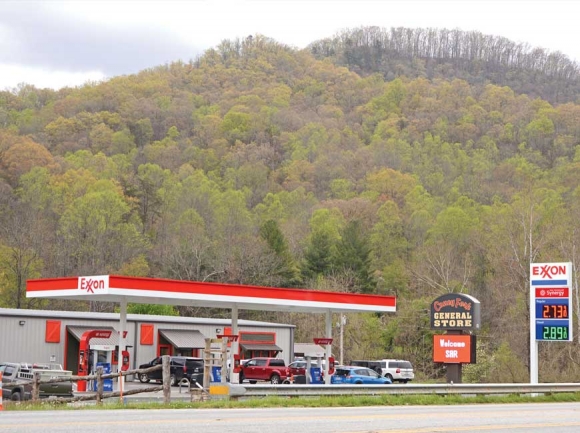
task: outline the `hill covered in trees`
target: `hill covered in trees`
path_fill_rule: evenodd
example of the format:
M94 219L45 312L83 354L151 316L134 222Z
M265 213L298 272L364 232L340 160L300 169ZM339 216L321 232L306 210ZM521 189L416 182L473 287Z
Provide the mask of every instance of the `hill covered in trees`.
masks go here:
M363 27L358 29L346 30L336 36L311 43L309 49L318 59L331 58L336 64L345 66L362 75L379 72L389 81L401 75L410 78L459 78L479 87L489 84L508 86L518 93L524 93L533 98L540 97L553 103L580 102L580 66L560 52L552 52L523 43L516 43L502 36L485 35L480 32L442 29L424 29Z
M478 336L478 362L465 375L483 381L527 381L529 262L573 261L578 268L580 169L580 106L575 102L556 103L517 91L509 87L446 76L443 70L436 76L398 73L396 78L370 70L353 71L329 58L306 50L296 50L261 36L224 42L190 63L178 62L79 88L54 91L26 86L0 94L0 301L4 307L109 310L111 305L71 303L24 298L25 282L31 278L82 275L116 274L397 295L397 315L349 315L345 331L345 358L404 357L414 362L418 373L435 378L442 374L431 361L431 335L425 310L434 298L446 292L470 293L481 301L483 329ZM570 345L551 345L549 358L540 347L540 381L580 379L580 353ZM297 341L309 341L323 330L325 323L316 316L240 312L240 317L297 323ZM224 313L179 307L180 315ZM575 74L569 75L566 86L575 87ZM378 65L385 62L372 56L368 60Z

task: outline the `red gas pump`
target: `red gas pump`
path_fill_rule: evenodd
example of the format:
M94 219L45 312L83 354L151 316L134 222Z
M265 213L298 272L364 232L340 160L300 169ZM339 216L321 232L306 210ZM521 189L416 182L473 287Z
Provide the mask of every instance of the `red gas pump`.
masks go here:
M88 372L89 367L88 366L88 360L89 358L88 353L85 352L85 350L80 350L79 353L78 371L79 375L86 375Z
M128 351L124 350L123 352L122 350L122 364L121 369L122 371L126 371L129 369L130 359L130 355Z
M329 357L329 374L332 375L334 373L335 369L335 358L333 357Z
M233 371L235 373L239 373L241 370L241 366L240 355L238 354L234 354L233 358L234 362Z
M87 376L89 372L89 348L90 350L89 341L93 338L109 338L112 332L109 330L90 330L83 333L80 340L79 351L79 355L78 376ZM87 380L79 380L77 383L77 390L81 392L85 392L87 387Z

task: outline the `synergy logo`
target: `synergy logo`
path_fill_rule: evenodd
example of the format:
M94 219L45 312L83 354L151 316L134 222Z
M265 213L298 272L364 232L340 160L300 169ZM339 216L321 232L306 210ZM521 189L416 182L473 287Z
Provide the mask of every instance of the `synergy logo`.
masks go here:
M109 285L109 275L101 276L78 277L78 290L88 294L93 294L98 293L103 294L107 293Z

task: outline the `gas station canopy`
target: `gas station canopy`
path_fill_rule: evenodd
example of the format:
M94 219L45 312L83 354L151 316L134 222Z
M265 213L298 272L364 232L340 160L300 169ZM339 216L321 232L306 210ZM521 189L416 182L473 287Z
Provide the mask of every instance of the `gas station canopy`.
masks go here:
M386 296L281 288L276 288L228 284L108 275L101 276L69 277L31 280L27 280L27 298L57 298L61 299L112 302L126 302L152 304L165 304L186 306L273 311L312 312L396 312L396 297Z
M61 299L112 302L120 303L119 348L125 348L127 303L161 304L232 309L232 335L238 335L238 309L250 310L325 313L326 335L328 342L325 351L325 380L328 385L330 378L328 368L331 354L332 328L331 316L333 312L343 313L362 312L396 312L396 298L392 296L371 295L283 288L278 288L203 282L107 275L27 280L27 298L56 298ZM230 356L230 370L234 364L233 358L238 343L234 339ZM118 371L122 369L122 357L118 356ZM232 369L229 376L234 378Z

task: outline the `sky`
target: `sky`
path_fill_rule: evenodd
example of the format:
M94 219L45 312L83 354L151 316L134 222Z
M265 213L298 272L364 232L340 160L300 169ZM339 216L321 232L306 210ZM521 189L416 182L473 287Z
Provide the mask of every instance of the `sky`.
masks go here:
M456 29L506 37L512 41L563 53L573 61L580 63L580 0L246 0L183 0L179 1L115 0L35 0L0 0L0 90L11 90L22 83L51 88L72 87L138 72L145 69L179 60L189 61L225 40L260 34L295 48L304 48L311 42L332 36L343 30L358 28L363 26Z

